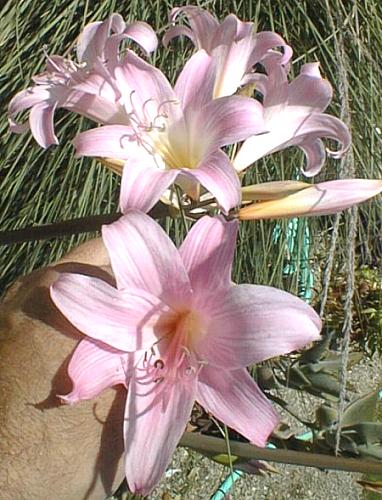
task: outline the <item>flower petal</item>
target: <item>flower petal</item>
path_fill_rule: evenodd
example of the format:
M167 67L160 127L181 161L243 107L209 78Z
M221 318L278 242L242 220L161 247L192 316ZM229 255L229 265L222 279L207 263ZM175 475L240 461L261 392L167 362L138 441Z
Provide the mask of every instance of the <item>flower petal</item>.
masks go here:
M346 209L352 206L368 199L376 195L382 191L382 180L354 179L345 179L320 183L280 199L261 202L242 208L239 212L239 220L247 220L266 219L282 217L291 217L300 215L309 216L314 216L332 214Z
M233 208L239 205L241 200L240 183L239 179L226 154L221 151L217 151L208 156L197 168L188 170L182 170L183 174L194 178L202 184L216 199L224 211L227 213Z
M58 144L58 140L54 132L53 118L56 105L50 105L46 103L42 103L40 104L35 104L31 109L29 117L30 128L35 139L41 147L46 148L53 144Z
M68 368L68 373L73 383L73 390L68 394L59 398L66 403L72 404L78 401L91 399L101 393L103 390L118 384L123 384L127 388L128 374L134 365L133 359L134 353L126 353L112 348L107 345L100 342L85 338L80 342L71 358Z
M139 57L130 50L128 50L125 56L123 63L115 68L115 73L116 83L123 99L123 103L128 111L128 113L133 113L135 121L137 119L143 124L155 123L159 115L166 115L175 121L182 117L181 106L177 105L178 99L165 75L158 69L145 61Z
M288 91L288 105L291 106L302 107L306 108L306 112L315 110L320 112L324 111L331 101L333 96L333 90L331 84L326 80L322 78L319 69L319 62L314 63L308 63L303 65L299 75L289 84Z
M127 214L111 225L103 226L102 231L103 240L109 253L118 288L135 288L144 290L172 305L178 301L190 301L191 286L187 273L179 253L173 243L160 226L148 216L138 211L130 210Z
M260 62L268 55L271 50L279 47L283 49L283 55L280 60L280 64L284 65L288 63L292 56L293 52L291 47L287 45L285 41L281 36L276 33L269 31L265 31L263 32L259 32L254 35L255 40L255 44L251 60L253 65Z
M116 125L106 125L101 127L80 133L71 141L76 149L76 156L110 157L117 159L127 159L136 151L141 151L135 140L135 133L130 126Z
M209 51L211 47L211 40L216 30L219 26L219 23L217 19L207 11L196 6L188 6L173 8L170 13L170 22L174 23L176 19L179 15L186 15L192 35L191 39L198 49L204 49ZM171 38L180 34L189 34L184 31L182 32L173 32L165 39L167 44Z
M51 287L51 298L57 307L73 325L86 335L94 339L100 340L110 346L123 351L130 352L148 348L158 340L158 321L161 315L169 311L169 307L158 298L142 290L118 290L100 279L78 274L62 274L58 280Z
M197 292L203 292L203 290L215 290L221 288L228 288L231 284L231 279L232 265L236 244L236 239L238 228L238 222L233 220L228 222L222 217L212 217L206 216L202 218L191 228L179 250L190 279L193 290Z
M136 209L147 213L158 201L165 191L174 181L179 173L177 169L165 170L160 170L155 166L154 158L150 155L142 155L128 159L123 170L120 197L120 206L122 213L126 213L130 209Z
M253 99L241 96L230 96L217 99L212 101L201 109L198 113L194 113L190 118L190 132L192 136L200 138L201 135L208 137L210 142L210 148L207 152L212 152L221 147L244 140L252 135L264 132L263 108L259 102Z
M11 131L17 133L22 133L28 128L28 124L18 124L14 119L14 114L32 107L37 104L47 103L45 104L47 105L51 104L51 92L47 88L40 86L35 87L30 87L16 94L9 103L8 112L8 117Z
M205 410L211 413L225 424L238 432L254 444L258 446L265 446L269 436L277 424L279 419L271 404L245 369L221 372L222 370L207 366L201 370L198 381L196 400L203 406Z
M150 25L145 22L140 21L136 21L136 22L129 24L124 31L124 35L129 38L135 41L139 45L140 45L147 55L155 51L158 45L158 40L154 30Z
M124 433L125 445L125 472L129 487L132 492L148 495L159 481L169 462L179 440L184 431L194 403L196 390L196 377L189 377L189 381L179 377L173 383L167 382L148 382L144 380L132 379L129 386L125 415Z
M175 93L180 99L183 110L186 110L189 105L193 110L197 109L211 101L212 97L216 73L214 61L204 50L200 50L189 59L185 65L176 82L174 89Z
M286 148L294 145L300 147L308 152L309 163L307 173L312 172L317 173L322 163L322 152L317 150L317 144L316 142L313 155L312 144L319 138L323 137L332 139L340 143L340 149L334 152L330 152L331 156L338 158L345 153L350 146L351 140L349 131L344 123L336 117L321 113L313 112L307 115L303 115L300 110L293 107L286 107L283 112L280 112L277 119L277 125L275 122L269 123L270 128L268 133L251 137L245 141L236 156L233 162L235 168L239 172L243 170L253 162L266 155Z
M196 348L201 359L205 359L210 365L234 369L244 367L303 347L313 341L319 339L321 324L319 317L312 308L300 299L288 293L271 287L250 285L235 285L225 292L211 295L209 300L203 296L203 303L198 304L199 309L209 321L208 332Z

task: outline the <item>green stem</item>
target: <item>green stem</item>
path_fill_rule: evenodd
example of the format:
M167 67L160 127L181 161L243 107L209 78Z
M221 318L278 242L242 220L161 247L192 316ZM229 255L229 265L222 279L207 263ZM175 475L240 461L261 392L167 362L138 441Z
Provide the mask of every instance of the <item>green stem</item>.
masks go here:
M360 459L338 457L322 454L281 449L283 450L262 448L250 444L230 441L230 451L232 455L236 456L240 459L255 459L310 467L314 467L322 469L331 469L354 472L373 474L382 474L382 462ZM179 444L193 449L199 451L214 455L223 453L227 453L227 445L224 440L219 438L192 433L184 433L182 438Z

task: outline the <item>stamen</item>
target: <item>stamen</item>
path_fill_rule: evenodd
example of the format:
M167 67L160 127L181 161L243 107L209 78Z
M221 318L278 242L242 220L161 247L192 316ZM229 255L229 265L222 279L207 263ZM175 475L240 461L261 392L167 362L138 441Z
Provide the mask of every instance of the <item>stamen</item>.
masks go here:
M164 364L163 360L159 359L157 359L154 363L154 367L158 369L162 369L164 368Z

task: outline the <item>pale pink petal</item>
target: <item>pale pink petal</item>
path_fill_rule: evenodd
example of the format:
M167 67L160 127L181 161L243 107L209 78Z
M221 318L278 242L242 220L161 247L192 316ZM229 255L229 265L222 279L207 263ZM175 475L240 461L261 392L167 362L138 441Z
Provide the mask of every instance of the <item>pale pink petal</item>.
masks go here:
M306 140L303 144L298 147L304 152L306 159L306 163L304 169L302 169L303 174L307 177L312 177L319 173L326 160L326 150L322 140L318 138L310 140Z
M71 358L68 368L68 373L73 383L73 388L71 392L64 396L60 396L60 399L69 404L72 404L82 400L88 400L100 394L103 390L118 384L122 384L126 387L131 371L134 366L134 354L120 351L98 341L86 338L80 342Z
M324 111L330 103L332 99L333 93L332 87L328 81L322 78L319 69L319 63L309 63L302 66L299 76L298 76L289 84L288 91L288 105L290 106L305 107L307 113L311 110Z
M207 366L201 370L198 380L196 399L203 406L205 410L212 414L228 426L238 432L254 444L262 447L266 445L269 436L278 423L278 416L271 404L245 369L229 371L218 369Z
M126 26L124 33L125 36L135 41L139 45L140 45L147 55L156 50L158 44L158 40L156 35L154 31L151 26L146 23L141 21L138 21Z
M166 32L163 37L162 40L164 47L167 47L172 39L179 36L185 36L189 38L195 46L197 42L195 38L191 29L185 26L171 26Z
M332 214L341 211L370 198L376 195L382 191L382 180L354 179L345 179L320 183L285 197L275 200L271 200L251 205L240 210L239 217L242 220L266 219L282 217L293 217L299 215L312 216Z
M192 287L194 291L203 292L203 290L215 290L229 287L231 283L232 264L235 250L238 227L238 222L234 220L230 221L225 221L223 217L213 217L205 216L197 222L188 233L183 243L179 249L182 259L189 275Z
M113 125L125 125L128 121L126 113L124 109L117 102L94 94L81 92L83 91L72 90L65 101L61 106L65 108L87 117L88 118L98 123L105 124L109 123Z
M178 117L182 115L181 108L178 103L179 101L167 79L161 71L139 57L130 50L127 50L123 63L115 68L115 73L116 83L122 95L125 107L129 112L133 112L136 118L147 125L154 123L160 114L164 114L170 117Z
M178 16L183 15L187 18L194 41L195 44L198 49L204 49L208 51L211 49L211 41L215 31L219 26L219 21L207 11L196 6L185 6L181 7L173 8L170 13L170 22L174 22ZM168 43L170 39L179 34L187 34L184 32L180 33L176 32L172 36L167 38L166 41Z
M285 41L282 37L277 34L273 32L268 31L265 31L254 34L255 44L251 59L253 65L257 63L257 62L261 62L264 58L268 54L270 50L277 48L282 48L283 52L283 55L279 63L284 65L288 63L291 58L293 53L292 49Z
M108 41L113 37L112 33L119 35L123 33L126 27L125 23L121 15L113 12L104 22L96 22L88 24L84 29L78 39L77 48L77 57L80 62L86 62L90 67L95 63L97 59L104 59L107 64L107 56L112 55L104 53ZM114 47L115 51L115 56L117 58L120 40ZM145 36L142 37L145 41Z
M21 133L28 129L28 124L19 125L14 119L14 114L32 107L37 104L43 104L41 103L51 104L51 92L47 88L39 87L30 87L16 94L10 101L8 109L8 116L10 127L12 132Z
M58 140L54 132L53 116L55 109L55 104L40 103L42 104L35 104L31 109L29 117L30 128L35 139L41 147L46 148L53 144L58 144Z
M107 37L109 33L110 25L110 17L106 21L90 23L85 26L78 39L76 50L77 58L80 63L85 62L91 65L98 56L102 55L102 54Z
M161 170L157 168L153 157L148 154L131 158L126 162L123 170L120 197L120 208L122 213L126 213L129 209L136 209L146 213L155 205L166 190L175 180L179 172L177 169L165 170Z
M174 89L175 93L180 99L183 110L190 106L194 109L199 108L212 100L216 71L214 61L204 50L200 50L188 60L178 78Z
M189 120L191 138L205 136L209 142L209 148L206 152L212 152L221 147L241 141L252 135L264 132L263 108L259 102L253 99L240 96L229 96L216 99L202 108L198 113L193 113Z
M343 155L350 146L351 138L348 129L344 123L336 117L325 114L313 112L307 115L301 114L299 109L292 108L285 108L284 112L280 112L277 121L273 121L269 124L265 124L269 126L269 132L259 136L253 136L245 141L234 159L233 163L237 171L241 171L258 159L268 154L293 146L297 146L307 150L311 148L314 141L320 138L329 138L337 141L340 145L340 149L334 152L329 152L332 156L337 158ZM307 173L312 172L317 173L322 163L322 157L315 144L314 154L309 156L309 162Z
M240 85L245 74L252 69L251 59L251 55L254 43L254 39L252 33L253 23L242 22L234 15L232 14L227 16L216 31L211 42L213 59L216 60L217 72L216 80L214 90L214 98L228 96L234 94Z
M111 225L103 226L102 231L103 240L109 253L118 288L136 288L144 290L172 305L178 301L186 302L190 300L191 286L186 270L178 251L170 239L159 225L148 216L140 212L132 210Z
M53 301L57 307L75 327L89 337L99 340L114 348L128 352L144 349L154 344L160 335L158 328L158 321L161 315L169 311L169 307L158 298L143 290L119 290L97 278L76 274L62 274L58 280L52 285L50 293Z
M196 386L196 377L184 377L169 381L150 381L134 379L130 382L126 406L124 426L125 454L125 473L130 490L134 493L148 495L160 480L184 431L192 409L195 398Z
M223 210L227 213L233 208L239 205L241 201L240 183L239 179L226 154L219 150L205 158L197 168L188 170L183 170L184 175L192 177L201 183L216 199Z
M71 141L76 149L76 156L95 156L119 159L126 159L140 149L136 142L136 135L132 128L128 126L118 125L106 125L101 127L80 133Z
M208 331L198 346L197 350L201 359L205 359L209 365L233 369L247 366L303 347L313 341L318 340L321 327L320 319L313 309L300 299L288 293L271 287L250 285L235 285L226 291L212 295L208 300L204 294L198 307L205 318L209 318Z

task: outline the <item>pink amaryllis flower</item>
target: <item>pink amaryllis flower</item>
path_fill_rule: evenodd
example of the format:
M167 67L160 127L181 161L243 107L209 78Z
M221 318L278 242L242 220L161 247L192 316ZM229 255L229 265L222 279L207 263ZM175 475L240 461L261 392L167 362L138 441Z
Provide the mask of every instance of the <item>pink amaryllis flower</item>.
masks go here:
M114 82L113 74L114 66L120 63L121 59L119 48L121 41L126 38L134 40L149 54L157 47L157 38L152 28L144 22L137 22L127 25L119 14L113 14L105 21L88 24L80 35L77 45L77 63L58 55L47 56L46 71L32 78L36 84L18 93L10 102L8 115L11 131L21 133L30 128L37 142L44 148L59 142L54 132L53 116L57 108L65 108L85 116L99 123L123 123L125 119L122 106L118 102L120 94ZM15 115L19 112L30 108L29 123L20 124L15 121Z
M181 72L173 89L161 71L141 59L132 52L128 52L123 63L115 68L115 79L122 96L120 102L124 104L126 125L108 125L79 134L74 141L77 155L84 155L125 160L121 186L120 205L123 212L131 208L149 211L166 189L175 181L183 185L200 183L211 193L226 212L240 203L240 181L228 157L220 148L226 145L241 141L254 134L263 132L262 105L253 99L241 96L234 96L212 99L216 68L211 57L203 49L192 56ZM191 191L190 196L197 196Z
M69 374L73 382L73 390L61 399L70 404L94 397L104 389L119 383L128 388L124 419L125 471L130 490L147 495L160 479L185 428L195 400L221 420L257 445L264 446L278 419L273 408L246 370L246 366L302 347L319 338L320 319L311 307L288 293L265 286L235 285L230 279L238 222L205 216L195 224L178 250L157 223L141 212L131 211L111 226L103 226L103 239L109 253L117 287L97 278L75 274L62 274L51 289L51 296L58 309L87 337L79 343L69 364Z
M253 33L253 23L240 21L234 14L228 15L221 23L209 12L196 6L185 6L172 9L170 13L170 22L174 23L181 16L186 16L189 26L181 25L173 26L168 29L163 38L163 42L165 46L175 37L180 35L187 36L198 49L204 49L214 58L217 68L213 92L214 98L234 94L240 86L251 82L255 75L253 71L256 64L261 62L267 54L275 49L281 49L285 52L280 58L280 64L287 64L293 52L280 35L267 31L257 33Z
M319 63L311 63L303 65L299 76L288 84L286 71L279 62L280 55L274 54L268 56L263 62L268 74L260 77L257 89L263 94L264 118L267 132L261 136L254 136L247 139L239 150L233 163L239 173L257 160L266 155L293 146L297 146L302 149L305 154L307 161L304 171L305 176L314 176L319 172L325 161L326 152L337 159L346 152L350 145L351 140L349 132L344 123L335 117L323 112L332 100L332 88L329 82L321 77L319 69ZM321 137L333 139L341 145L339 151L326 151Z
M342 179L314 184L310 184L297 181L279 181L260 184L243 188L243 198L246 202L250 200L255 202L240 209L238 214L239 220L250 220L302 216L315 216L332 214L342 211L379 194L382 190L382 180L368 179Z

